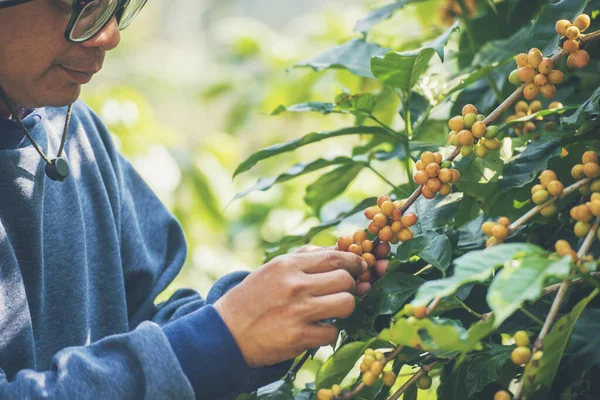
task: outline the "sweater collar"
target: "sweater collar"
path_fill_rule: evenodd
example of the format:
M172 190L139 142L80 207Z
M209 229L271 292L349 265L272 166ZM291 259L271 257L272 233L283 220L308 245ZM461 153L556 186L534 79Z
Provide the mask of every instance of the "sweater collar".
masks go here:
M0 150L13 150L19 148L25 139L25 135L22 129L16 120L0 117ZM16 113L22 121L25 126L30 132L41 120L41 116L37 109L29 109L21 108L16 111Z

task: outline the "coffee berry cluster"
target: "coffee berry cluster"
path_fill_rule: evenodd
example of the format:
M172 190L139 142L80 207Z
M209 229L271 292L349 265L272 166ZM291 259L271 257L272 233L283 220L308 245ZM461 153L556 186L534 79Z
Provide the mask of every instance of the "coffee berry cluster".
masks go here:
M578 256L576 251L572 249L571 245L565 240L560 239L562 240L558 240L555 244L555 247L556 253L562 256L571 256L574 262L577 263L578 261Z
M511 353L511 359L514 364L518 365L522 365L528 362L531 356L531 351L529 347L530 341L529 337L525 331L517 331L514 336L515 343L517 346Z
M541 93L543 97L550 99L554 97L556 92L555 84L560 84L564 79L564 75L560 70L554 69L554 62L549 58L544 58L541 51L537 48L533 48L527 53L521 53L514 57L518 68L512 71L509 76L509 81L513 84L518 86L525 84L523 95L527 100L533 100Z
M551 170L544 170L539 177L540 183L532 187L531 191L533 204L540 205L545 203L552 197L559 197L564 192L564 185L559 181L555 172ZM557 213L557 208L554 202L547 205L540 210L541 216L550 217Z
M473 104L468 104L463 107L461 115L456 116L450 119L448 125L451 130L448 136L449 143L455 146L460 146L461 155L465 157L474 152L477 156L482 158L486 156L487 152L497 150L500 146L500 142L496 137L499 131L497 126L487 126L485 122L485 116L478 113L477 109Z
M458 182L460 178L460 174L458 170L452 168L453 164L450 160L443 161L442 154L427 151L421 154L421 159L417 161L416 166L417 171L413 178L416 183L422 186L422 195L427 199L433 199L438 192L443 196L448 195L452 189L452 184Z
M510 122L516 120L530 116L542 110L542 103L538 100L534 100L529 105L526 101L520 100L515 106L515 113L506 118L506 122ZM537 129L536 124L532 119L513 126L512 128L518 137L519 136L535 132ZM548 110L561 109L564 107L562 103L558 102L553 102L548 105ZM555 122L548 122L545 126L545 130L553 130L557 127ZM541 121L545 118L539 116L534 119L537 121Z
M505 240L509 233L510 220L506 217L500 217L497 222L489 221L483 223L482 227L482 231L486 236L490 236L486 243L486 247L490 246L494 243L500 244Z
M590 201L571 208L570 213L571 218L576 221L574 228L574 232L577 237L583 237L587 235L591 228L591 222L594 217L600 217L600 193L596 192L591 194ZM600 241L600 234L599 239Z
M384 195L378 198L377 202L377 206L367 208L364 212L365 217L371 221L368 227L368 231L372 234L377 236L381 242L387 242L394 244L401 242L405 242L413 238L413 232L409 229L416 224L418 220L417 214L411 213L401 213L402 202L398 200L392 201L388 196Z
M555 27L556 32L563 37L562 41L562 49L569 54L567 61L568 68L582 68L588 65L590 61L590 57L587 51L580 49L581 33L589 28L591 21L589 16L585 14L581 14L572 22L565 19L557 21Z

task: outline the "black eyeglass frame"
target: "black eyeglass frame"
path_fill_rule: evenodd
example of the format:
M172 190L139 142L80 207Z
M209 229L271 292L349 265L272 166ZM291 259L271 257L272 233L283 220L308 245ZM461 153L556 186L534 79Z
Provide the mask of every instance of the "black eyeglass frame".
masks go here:
M113 16L116 16L119 26L119 30L124 30L134 18L132 17L125 26L121 26L121 19L126 8L132 0L117 0L117 5L103 24L92 34L89 37L80 39L73 39L72 36L73 31L82 13L89 4L95 0L73 0L73 10L64 35L67 41L73 43L81 43L91 39L104 29L111 20ZM134 16L141 11L147 2L147 0L142 0L139 7Z

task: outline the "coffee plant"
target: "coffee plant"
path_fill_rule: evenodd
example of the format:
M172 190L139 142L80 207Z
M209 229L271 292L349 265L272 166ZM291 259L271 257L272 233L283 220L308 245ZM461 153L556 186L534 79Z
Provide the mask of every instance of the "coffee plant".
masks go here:
M365 229L339 238L335 250L352 252L364 258L371 269L357 279L357 305L352 317L334 322L342 332L331 357L320 367L314 382L299 390L292 385L297 372L314 352L304 353L284 378L238 399L416 399L434 390L438 399L600 399L600 283L599 279L600 224L600 48L596 41L600 1L561 0L550 3L530 0L440 2L440 11L452 26L418 49L399 51L369 40L371 28L415 0L399 0L371 12L355 25L360 36L298 65L315 69L344 69L361 78L364 90L356 93L343 89L331 102L310 102L280 107L272 113L301 112L354 115L354 125L326 132L312 132L300 138L257 151L239 166L233 176L247 171L260 161L320 141L350 135L363 135L365 141L349 155L297 164L277 178L264 178L238 197L323 168L333 167L306 188L306 202L318 216L323 206L343 193L363 169L369 169L390 186L390 192L365 199L353 209L315 227L304 235L286 237L266 256L271 258L311 241L315 235L363 211ZM399 164L411 178L403 182L376 166Z

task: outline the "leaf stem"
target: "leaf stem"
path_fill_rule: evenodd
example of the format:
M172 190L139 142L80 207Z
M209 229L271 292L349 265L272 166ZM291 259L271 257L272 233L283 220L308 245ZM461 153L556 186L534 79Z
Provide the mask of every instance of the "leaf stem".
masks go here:
M481 319L482 317L482 315L474 311L469 307L461 300L455 295L453 296L454 300L458 302L460 306L472 315L476 317L477 319Z
M545 325L544 324L544 321L543 321L528 310L524 307L523 306L520 310L520 311L534 321L541 326Z
M367 167L373 172L386 183L390 185L394 190L396 189L396 185L395 185L384 176L376 170L370 165Z
M368 117L372 120L378 124L387 131L388 131L393 138L398 139L399 133L386 124L384 123L372 114L369 114Z

